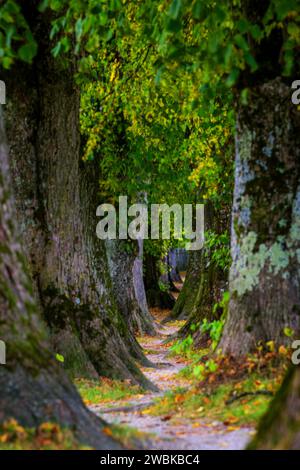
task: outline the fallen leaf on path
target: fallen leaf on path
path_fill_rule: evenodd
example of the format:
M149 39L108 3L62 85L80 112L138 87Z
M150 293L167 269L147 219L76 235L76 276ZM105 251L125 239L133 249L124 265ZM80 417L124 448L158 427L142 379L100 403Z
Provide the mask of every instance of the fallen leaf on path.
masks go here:
M168 415L164 416L160 419L163 421L167 421L171 419L173 417L171 415Z
M227 429L229 431L233 431L241 429L240 428L240 426L228 426Z
M238 418L234 416L232 416L228 417L225 421L224 419L223 424L227 426L235 423L238 422Z
M182 403L184 400L185 399L183 395L176 395L175 398L175 403Z
M7 434L2 434L0 437L0 442L2 443L6 443L9 439L9 435Z

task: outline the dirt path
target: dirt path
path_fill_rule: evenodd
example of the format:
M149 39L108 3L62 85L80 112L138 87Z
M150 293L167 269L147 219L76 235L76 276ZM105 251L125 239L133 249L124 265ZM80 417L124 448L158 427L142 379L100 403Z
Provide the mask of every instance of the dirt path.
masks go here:
M109 408L99 405L91 406L92 410L110 423L128 425L151 435L144 444L148 450L172 450L242 449L244 448L253 431L249 428L243 428L232 431L228 431L226 426L219 422L208 422L204 420L180 418L170 419L166 416L152 416L145 413L147 407L167 391L179 387L188 388L190 384L176 374L187 364L177 359L179 358L169 356L169 347L165 343L167 337L174 334L178 327L170 325L160 325L156 337L144 337L140 341L150 361L156 364L157 368L143 368L143 372L152 382L156 384L160 391L156 393L150 392L121 402L111 403Z

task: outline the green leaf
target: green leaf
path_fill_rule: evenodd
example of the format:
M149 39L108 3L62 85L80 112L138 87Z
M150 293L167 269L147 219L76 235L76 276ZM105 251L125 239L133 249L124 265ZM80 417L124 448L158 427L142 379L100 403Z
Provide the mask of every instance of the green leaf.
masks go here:
M106 12L102 11L99 16L99 23L103 26L107 24L108 18L108 14Z
M235 84L239 76L239 70L236 68L234 68L230 73L226 81L226 86L231 87Z
M193 8L192 12L194 19L201 21L202 21L207 17L208 11L207 7L203 1L204 0L197 0L194 5Z
M285 336L290 337L292 337L294 334L294 330L288 327L285 327L283 331Z
M180 9L181 9L181 4L182 4L181 0L173 0L171 4L169 9L169 13L168 13L171 18L175 20L178 17Z
M56 353L55 357L58 362L64 363L64 356L60 354Z
M263 32L258 25L252 25L250 28L250 32L253 38L253 39L258 40L262 39L264 33Z
M83 20L81 17L76 21L75 28L76 39L79 41L82 35L83 31Z
M244 33L248 31L249 29L250 24L249 23L246 19L242 18L237 23L238 30L243 34Z
M64 3L60 0L50 0L50 8L55 11L59 11L62 7Z
M241 34L236 34L234 38L236 45L242 49L243 51L247 51L249 50L249 46L246 40Z
M53 47L51 51L53 55L55 57L57 57L58 56L60 52L62 47L62 43L59 41L54 48Z
M248 52L245 53L245 58L246 62L250 67L252 72L256 71L258 69L258 65L254 57Z
M230 298L230 293L229 291L225 291L223 294L223 302L229 302Z
M38 47L36 42L34 41L21 46L18 50L18 57L25 62L26 62L30 63L36 54L37 52Z
M275 11L277 15L277 18L281 21L286 18L289 14L290 13L294 11L298 11L299 7L297 0L274 0L274 5Z
M300 26L293 22L288 24L288 28L287 28L289 36L299 42L300 42Z
M42 0L38 6L38 10L41 12L43 12L48 8L49 4L49 0Z

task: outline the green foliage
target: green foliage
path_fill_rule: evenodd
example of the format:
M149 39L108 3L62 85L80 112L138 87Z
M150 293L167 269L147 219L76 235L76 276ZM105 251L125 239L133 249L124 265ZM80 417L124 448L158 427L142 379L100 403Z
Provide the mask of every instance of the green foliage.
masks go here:
M136 428L122 424L120 425L115 424L104 428L103 431L106 435L108 435L112 437L119 442L126 448L132 449L137 447L137 443L143 441L148 441L155 436L155 434L145 433L141 431Z
M90 64L90 77L88 82L84 83L81 104L81 127L83 139L85 160L97 159L100 167L100 193L103 200L117 202L118 195L127 194L132 201L145 201L149 203L190 203L213 199L216 205L221 205L231 200L233 176L232 171L232 137L233 117L229 110L231 97L227 94L223 104L212 97L205 105L206 113L199 112L206 99L199 97L195 107L195 97L198 93L190 73L174 68L165 71L158 79L157 64L160 59L160 47L144 36L144 23L138 14L139 7L130 3L124 10L124 14L132 29L131 35L116 35L103 48L100 54L95 54ZM176 241L145 241L145 250L161 259L171 246L181 245L184 239ZM203 74L199 73L196 78L201 82Z
M111 380L106 378L99 380L76 379L75 384L83 400L87 404L96 404L116 401L128 398L141 393L142 391L138 386L130 385L129 383L122 381Z
M224 271L229 271L230 266L231 262L230 249L230 237L227 231L221 234L217 234L211 231L207 231L205 235L205 246L211 250L211 258L215 265Z
M202 323L200 328L202 333L208 332L210 337L212 341L212 343L211 347L213 351L215 350L220 340L222 333L225 320L224 319L216 320L211 321L213 322L208 322L208 320L204 319Z
M44 12L47 8L53 12L52 28L50 37L55 41L53 51L54 56L73 50L75 54L81 55L81 64L84 69L89 68L89 56L116 37L129 37L139 29L140 36L149 44L157 44L159 55L157 62L157 81L161 78L165 69L180 63L184 70L194 71L201 67L208 90L214 85L216 76L226 79L227 86L232 86L236 81L240 72L247 68L251 74L262 66L267 57L258 60L256 51L274 30L282 31L283 44L284 74L291 74L294 66L295 53L300 43L299 26L299 0L270 0L264 13L259 16L255 8L246 15L242 0L226 0L222 2L195 0L146 0L142 2L123 2L119 0L42 0L39 5L39 11ZM32 36L29 30L19 0L6 0L1 7L1 50L5 50L2 61L6 66L10 66L14 58L18 57L22 60L30 60L36 53ZM18 55L19 41L23 42L25 37L26 48Z
M279 383L278 378L273 376L269 377L262 377L262 374L253 373L239 382L234 380L211 387L207 389L203 388L199 389L199 385L191 388L188 391L176 390L169 392L162 397L157 399L155 405L144 412L157 416L166 415L171 416L175 420L180 417L198 420L209 420L210 423L214 421L222 422L229 427L228 430L232 430L237 429L236 426L245 425L255 425L266 411L270 402L273 397L261 395L255 395L255 392L262 390L276 390ZM225 404L232 396L241 394L247 392L254 393L254 395L247 395L242 399L234 401L230 404Z
M194 366L192 372L193 375L197 380L202 381L208 373L213 373L217 370L218 366L216 362L212 359L210 359L205 362Z
M230 298L230 294L229 291L225 291L224 293L223 291L222 299L214 305L213 309L213 313L217 313L215 312L219 309L223 310L222 311L222 318L225 318L227 314L228 306Z
M0 424L0 450L83 450L87 450L88 447L78 443L74 436L73 431L65 427L63 428L56 423L49 422L45 422L34 428L26 428L22 426L14 419L10 419Z
M16 59L26 62L31 62L34 56L36 55L38 46L35 40L26 20L23 15L21 7L17 1L11 0L6 0L0 7L0 64L3 68L8 69Z
M183 339L178 340L172 345L170 349L171 353L175 354L176 355L183 355L186 357L191 357L193 344L193 339L191 335L189 335Z

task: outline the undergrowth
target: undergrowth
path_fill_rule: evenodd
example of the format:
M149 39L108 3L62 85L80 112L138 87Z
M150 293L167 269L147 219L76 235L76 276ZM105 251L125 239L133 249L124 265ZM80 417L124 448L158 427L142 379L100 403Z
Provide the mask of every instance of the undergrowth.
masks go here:
M190 390L180 388L169 392L157 400L153 406L143 411L143 413L158 416L167 415L170 419L180 417L222 422L230 427L245 425L254 426L267 409L270 401L281 383L289 363L289 352L282 347L277 351L270 351L266 353L262 350L239 360L235 360L221 355L208 358L207 351L202 351L202 358L201 371L199 375L200 379L196 378L195 370L196 366L193 362L179 373L193 379ZM189 356L195 359L197 353L196 351Z
M128 381L123 381L113 380L106 378L102 378L98 380L75 379L75 384L85 404L89 405L92 404L108 403L129 398L135 395L142 394L143 390L139 386L130 384Z
M35 428L25 428L19 424L16 420L10 419L2 424L0 427L0 450L71 450L75 449L80 450L87 450L90 448L77 442L71 430L60 427L57 423L46 422Z

